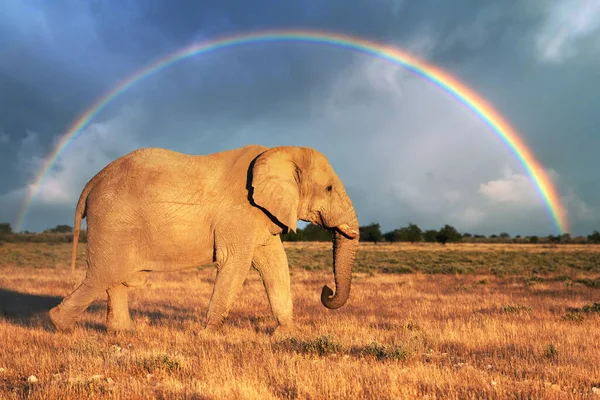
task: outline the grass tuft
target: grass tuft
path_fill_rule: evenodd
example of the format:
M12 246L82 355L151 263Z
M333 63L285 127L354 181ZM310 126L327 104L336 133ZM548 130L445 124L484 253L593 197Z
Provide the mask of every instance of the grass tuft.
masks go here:
M401 347L402 346L385 345L374 341L365 346L355 347L351 349L350 353L360 357L373 357L380 361L387 360L391 360L402 361L406 360L409 354L408 351Z
M533 310L531 306L529 306L521 304L513 304L511 305L506 305L501 308L502 312L507 313L515 313L519 314Z
M312 355L316 355L321 357L342 352L344 348L341 344L337 342L333 336L329 335L324 335L313 339L299 339L294 337L283 340L274 345L273 349Z
M142 358L137 362L146 372L150 373L155 372L159 370L168 372L175 371L181 369L181 363L176 359L166 354L158 354L147 357Z

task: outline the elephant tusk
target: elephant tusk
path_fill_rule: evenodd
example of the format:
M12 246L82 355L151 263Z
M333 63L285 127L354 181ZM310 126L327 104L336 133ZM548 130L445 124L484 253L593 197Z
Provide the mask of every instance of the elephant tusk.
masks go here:
M354 229L352 229L349 225L344 223L336 227L342 232L342 233L349 237L353 239L358 235L358 232Z

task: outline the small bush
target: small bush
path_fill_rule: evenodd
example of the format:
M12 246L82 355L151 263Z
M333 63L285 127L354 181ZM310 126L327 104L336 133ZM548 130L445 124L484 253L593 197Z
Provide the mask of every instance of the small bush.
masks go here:
M582 313L586 314L595 313L600 313L600 303L595 303L591 304L587 304L580 308L570 307L566 310L569 312L576 313Z
M585 314L589 314L596 313L600 314L600 303L595 303L591 304L587 304L580 308L572 307L567 308L567 314L566 314L560 318L564 321L574 321L579 322L584 320Z
M409 267L399 266L397 267L384 267L382 270L383 273L394 274L408 274L413 273L413 270Z
M308 265L303 265L301 268L308 271L317 271L324 270L328 269L328 267L323 265L315 264L310 265L306 264Z
M350 351L357 356L362 357L374 357L378 360L395 360L402 361L406 359L408 355L408 352L402 348L397 346L387 345L380 344L376 342L372 342L365 346L359 347L355 347Z
M560 318L564 321L571 321L578 322L583 321L584 317L580 312L569 312Z
M526 305L518 304L514 304L512 305L506 305L501 308L502 312L507 313L518 313L527 312L532 310L532 307Z
M172 357L163 353L158 355L145 358L141 359L139 362L142 368L146 371L150 373L157 370L172 371L181 369L180 362L176 360Z
M570 281L571 279L569 276L565 275L558 275L560 276L556 276L550 279L552 281L559 282L563 282Z
M330 354L336 354L343 350L343 346L335 341L333 337L329 335L324 335L312 340L303 340L292 337L277 343L275 347L281 349L304 354L312 354L322 356Z
M545 347L544 352L544 354L543 352L545 358L549 360L554 360L558 358L558 351L556 347L551 343Z
M526 286L532 286L538 283L540 283L544 281L544 279L537 276L532 276L525 278L524 282Z
M385 345L374 342L364 346L355 346L349 349L339 343L331 335L325 335L311 340L304 340L296 338L288 338L273 345L275 349L290 351L303 354L322 356L344 354L361 358L364 357L373 357L380 361L389 360L405 360L409 353L401 347L392 345Z
M600 313L600 303L594 303L592 304L587 304L582 307L582 311L585 313Z
M597 279L577 279L575 282L579 283L591 288L600 289L600 278L595 278Z

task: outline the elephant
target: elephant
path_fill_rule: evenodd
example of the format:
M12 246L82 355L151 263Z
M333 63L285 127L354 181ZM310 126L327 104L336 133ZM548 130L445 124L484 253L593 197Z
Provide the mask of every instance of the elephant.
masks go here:
M206 155L192 155L159 148L143 148L135 150L109 163L84 186L75 209L71 271L75 269L76 254L82 219L87 218L87 266L85 278L62 302L48 312L56 331L70 331L77 319L100 294L108 293L106 324L108 332L135 330L129 311L128 288L143 286L151 271L176 271L216 263L216 277L202 334L220 331L224 320L250 269L255 268L260 274L276 324L274 332L292 332L297 329L294 322L288 261L280 234L297 231L298 220L314 223L332 234L334 291L326 285L322 287L321 302L327 309L338 309L346 303L350 294L352 271L359 243L359 226L356 212L343 184L326 157L314 148L291 146L267 147L260 145L247 146Z

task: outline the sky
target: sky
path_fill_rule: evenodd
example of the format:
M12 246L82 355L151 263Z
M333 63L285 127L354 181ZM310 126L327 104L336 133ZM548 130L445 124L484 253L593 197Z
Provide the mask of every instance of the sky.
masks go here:
M26 195L54 145L85 110L120 81L154 61L186 46L224 36L270 29L312 29L342 33L399 47L450 73L485 99L510 123L551 178L566 210L572 235L586 235L600 228L600 114L597 107L600 89L600 0L391 0L215 1L191 1L125 0L121 1L25 0L4 3L0 21L0 221L15 224ZM400 66L378 58L342 48L303 43L262 43L217 51L183 60L141 81L110 103L63 151L32 201L23 230L40 231L62 224L72 225L75 205L84 184L109 162L140 147L162 147L191 154L206 154L253 144L310 146L326 154L354 203L361 225L377 222L385 232L414 222L424 229L437 229L447 223L466 233L540 235L559 233L531 179L515 156L477 115L440 88Z

